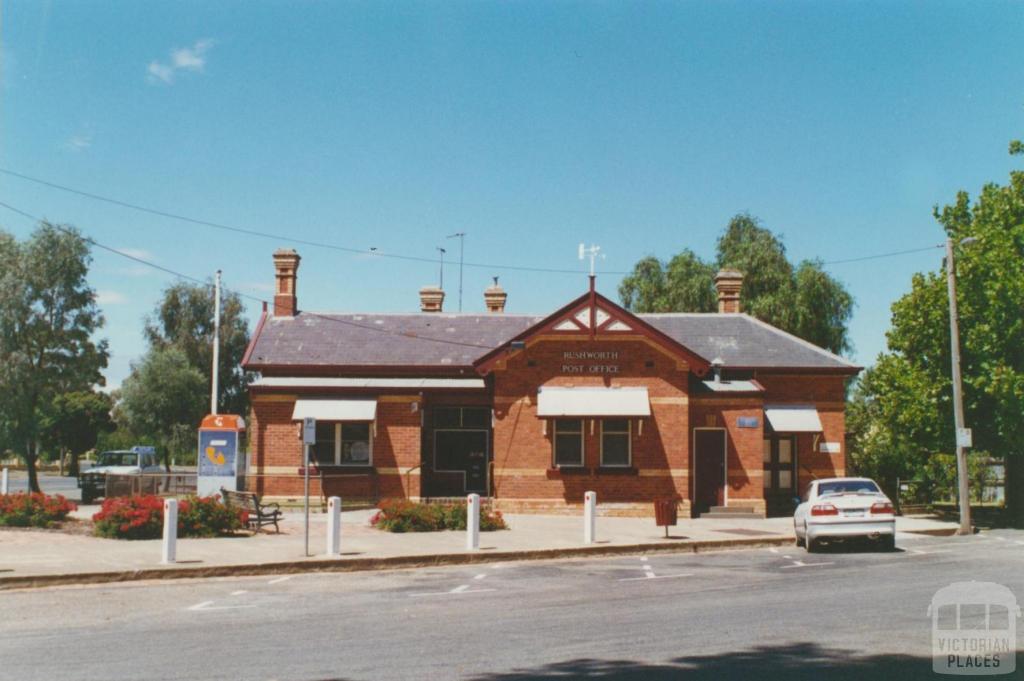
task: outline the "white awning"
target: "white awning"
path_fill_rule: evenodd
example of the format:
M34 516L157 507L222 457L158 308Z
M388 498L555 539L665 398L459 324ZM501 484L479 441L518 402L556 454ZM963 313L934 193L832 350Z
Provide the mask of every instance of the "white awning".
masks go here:
M821 433L823 429L817 410L812 406L800 406L786 405L784 406L766 406L764 410L766 418L774 431L781 433Z
M588 417L611 416L627 417L650 416L650 405L647 389L642 387L541 387L538 393L538 403L537 416L542 417Z
M300 420L309 417L324 421L375 421L377 400L344 399L310 399L296 401L293 413L292 420Z

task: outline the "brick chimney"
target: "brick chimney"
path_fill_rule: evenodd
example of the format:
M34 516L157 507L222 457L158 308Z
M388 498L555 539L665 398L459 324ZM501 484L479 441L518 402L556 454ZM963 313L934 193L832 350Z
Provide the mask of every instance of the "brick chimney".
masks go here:
M504 312L506 302L508 294L504 290L498 283L498 277L493 277L493 285L485 289L484 296L486 306L489 313L500 314Z
M301 259L298 253L292 249L278 249L273 255L276 282L273 313L275 317L289 317L294 316L297 310L297 298L296 289L297 271Z
M445 295L444 291L440 287L434 286L423 286L419 291L421 312L435 312L439 313L443 311L443 303Z
M718 296L718 313L737 313L741 312L740 295L744 275L736 269L722 269L715 275L715 285Z

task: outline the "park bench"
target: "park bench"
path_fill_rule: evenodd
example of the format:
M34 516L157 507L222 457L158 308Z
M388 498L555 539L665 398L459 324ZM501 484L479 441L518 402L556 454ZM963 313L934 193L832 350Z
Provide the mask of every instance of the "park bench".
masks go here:
M282 516L278 503L263 504L255 493L240 491L234 491L221 488L221 494L226 506L239 508L244 510L248 513L247 527L255 531L266 525L274 525L276 533L280 532L278 523Z

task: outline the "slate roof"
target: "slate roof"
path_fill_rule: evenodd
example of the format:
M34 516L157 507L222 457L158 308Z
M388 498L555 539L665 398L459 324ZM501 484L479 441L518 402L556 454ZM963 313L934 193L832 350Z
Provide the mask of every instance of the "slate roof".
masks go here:
M534 315L421 313L411 314L325 314L301 312L292 318L267 317L255 340L246 364L247 369L258 371L266 367L435 367L470 368L475 360L547 317ZM745 314L692 313L638 314L637 316L707 360L721 358L728 368L780 368L834 370L849 373L860 368L846 360Z

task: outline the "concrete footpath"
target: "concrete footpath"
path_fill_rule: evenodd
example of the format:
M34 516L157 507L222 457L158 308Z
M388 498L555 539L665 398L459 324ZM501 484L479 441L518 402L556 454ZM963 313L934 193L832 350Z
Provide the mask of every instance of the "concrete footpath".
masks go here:
M584 546L582 516L506 515L509 530L481 533L479 551L466 551L464 531L398 534L377 530L368 524L374 510L361 510L342 513L342 555L331 559L325 555L326 515L311 514L310 557L304 556L303 513L288 512L281 524L282 532L209 539L181 539L177 545L177 563L161 565L161 540L132 541L104 539L55 531L0 529L0 590L54 584L93 583L135 580L322 571L341 571L396 568L446 564L556 558L623 553L689 552L790 544L794 541L791 518L681 519L665 540L663 529L655 526L653 518L598 517L596 543ZM900 533L950 534L956 524L920 518L898 518L898 543ZM88 519L99 507L83 506L73 515Z

